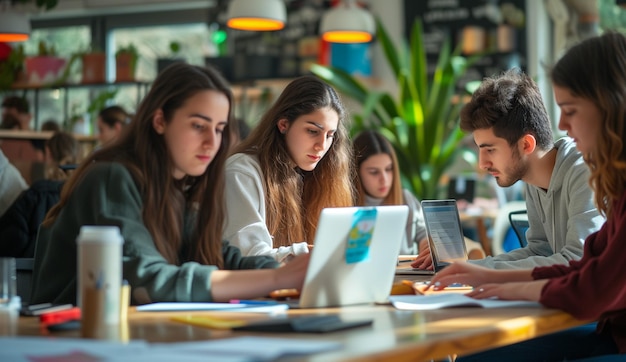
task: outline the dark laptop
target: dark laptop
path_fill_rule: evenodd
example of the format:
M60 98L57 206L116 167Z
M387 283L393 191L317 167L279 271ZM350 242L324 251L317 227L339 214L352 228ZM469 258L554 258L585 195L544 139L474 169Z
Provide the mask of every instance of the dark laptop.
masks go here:
M462 228L461 222L456 201L451 199L444 200L425 200L421 202L424 217L427 230L428 242L434 270L427 270L415 268L399 269L396 270L396 275L432 275L454 261L461 260L467 260L467 253Z

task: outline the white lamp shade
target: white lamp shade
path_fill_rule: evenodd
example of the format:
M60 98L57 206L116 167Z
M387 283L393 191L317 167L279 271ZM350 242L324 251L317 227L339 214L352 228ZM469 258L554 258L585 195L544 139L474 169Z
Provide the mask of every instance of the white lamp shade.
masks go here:
M371 41L375 32L375 22L373 16L367 11L355 5L352 1L340 4L326 12L321 20L320 29L323 39L329 42L346 43L359 43Z
M228 17L227 26L238 30L261 31L281 30L284 26L286 21L286 10L284 0L232 0L228 10Z
M4 8L0 7L0 42L16 42L28 40L31 28L30 25L30 20L26 14L12 10L9 8Z

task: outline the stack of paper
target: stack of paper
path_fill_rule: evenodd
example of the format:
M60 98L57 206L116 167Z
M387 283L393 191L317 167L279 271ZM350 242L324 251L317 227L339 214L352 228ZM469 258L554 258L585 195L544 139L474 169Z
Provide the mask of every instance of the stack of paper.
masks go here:
M454 307L471 307L494 308L523 307L541 307L540 303L527 301L516 301L492 299L475 299L461 294L451 293L443 294L417 295L406 295L390 296L389 299L395 308L403 310L431 310Z

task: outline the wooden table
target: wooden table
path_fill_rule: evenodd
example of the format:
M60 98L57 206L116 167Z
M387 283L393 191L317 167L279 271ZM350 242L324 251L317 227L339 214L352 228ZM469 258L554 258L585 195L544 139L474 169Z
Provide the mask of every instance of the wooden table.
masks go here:
M343 344L343 349L307 356L302 360L313 361L349 360L370 361L390 360L397 361L422 361L445 358L450 355L472 353L520 341L584 324L562 311L539 308L484 309L478 308L459 308L422 312L400 311L390 306L350 306L352 307L299 310L288 310L289 315L338 314L345 320L374 319L373 326L325 334L304 334L248 333L209 329L170 321L171 316L187 314L191 312L138 312L131 308L127 325L122 328L121 339L141 339L150 342L175 342L205 340L247 335L280 337L294 339L336 341ZM40 328L37 318L32 317L20 317L16 334L20 336L33 336L52 335L56 337L79 337L79 331L56 332L52 334ZM193 312L194 315L204 314L225 317L235 317L239 319L265 319L267 315L217 312Z

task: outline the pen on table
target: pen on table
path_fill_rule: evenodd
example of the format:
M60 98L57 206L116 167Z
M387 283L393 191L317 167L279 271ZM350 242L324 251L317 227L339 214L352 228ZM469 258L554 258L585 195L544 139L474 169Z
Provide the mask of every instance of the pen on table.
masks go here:
M252 300L245 300L233 299L229 301L231 302L229 303L236 304L245 304L264 305L270 305L277 304L277 302L276 301L272 301Z

